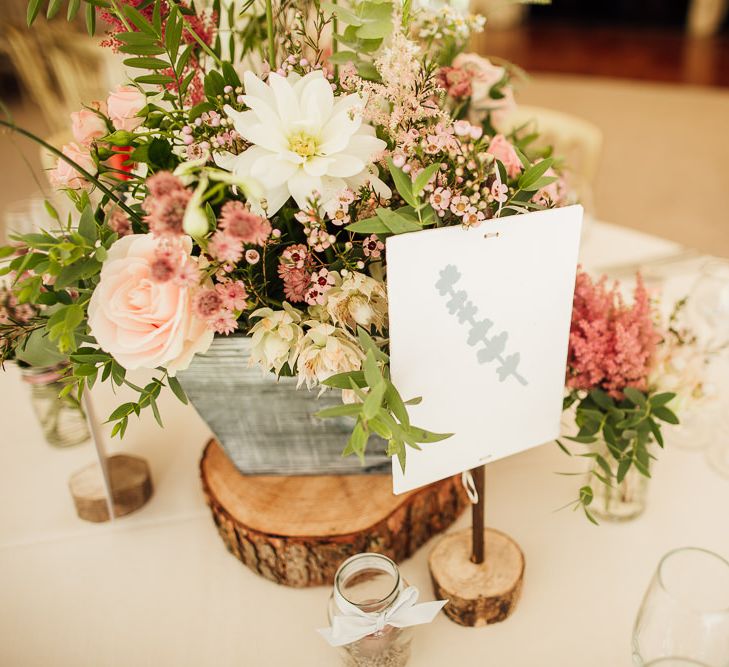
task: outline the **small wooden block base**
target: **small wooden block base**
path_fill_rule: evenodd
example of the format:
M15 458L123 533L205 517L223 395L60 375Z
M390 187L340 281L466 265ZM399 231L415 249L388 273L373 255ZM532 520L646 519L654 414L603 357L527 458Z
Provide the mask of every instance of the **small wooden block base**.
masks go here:
M130 455L118 454L108 457L107 462L111 486L115 518L121 517L142 507L150 498L153 490L149 466L144 459ZM76 472L69 480L69 486L75 505L78 516L85 520L93 522L102 522L110 520L103 474L99 463L93 463Z
M223 541L234 555L255 572L280 584L297 587L331 584L338 566L351 555L365 551L382 553L396 561L404 560L432 536L449 527L469 503L458 478L451 478L415 491L397 496L393 495L391 475L305 476L244 476L236 469L217 442L211 439L202 455L200 470L204 493Z
M449 599L444 611L449 618L459 624L476 627L503 621L513 612L521 593L525 563L522 551L511 537L494 529L486 528L484 532L485 558L484 563L476 564L471 561L472 545L472 533L470 529L450 534L442 538L430 554L429 565L436 599Z

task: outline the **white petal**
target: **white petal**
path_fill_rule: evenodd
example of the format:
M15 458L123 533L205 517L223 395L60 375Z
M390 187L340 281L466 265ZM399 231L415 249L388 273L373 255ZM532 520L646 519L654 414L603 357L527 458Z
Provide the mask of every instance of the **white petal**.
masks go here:
M267 206L265 212L259 205L257 210L253 210L253 205L251 208L255 213L269 217L275 214L286 202L290 196L289 189L286 184L284 184L276 188L269 190L265 193L265 197Z
M252 177L260 182L266 190L275 188L286 182L298 169L298 165L289 161L282 159L280 155L270 153L259 158L252 164L250 173Z
M241 129L236 128L240 135L251 143L258 145L272 152L280 152L288 149L288 143L277 125L271 124L256 123Z
M365 161L353 155L346 153L338 153L330 158L330 163L327 169L326 174L330 176L341 177L351 177L361 172L365 169Z
M269 76L269 83L276 101L276 108L281 121L282 127L286 128L293 122L301 119L301 112L298 99L291 84L284 77L272 72Z
M251 71L245 71L243 77L244 89L247 96L254 96L262 100L272 107L275 106L275 99L271 88L267 85Z
M385 150L386 146L386 142L374 136L358 133L351 137L346 148L346 154L355 155L366 161L370 161L373 156Z
M276 127L281 131L281 126L280 119L276 110L275 104L271 105L264 100L256 96L248 95L244 95L243 100L251 111L243 112L250 115L252 112L256 118L248 124L255 122L266 124L270 124Z
M361 100L355 95L350 95L344 99L352 98L351 104L342 106L342 102L338 102L335 106L333 115L321 130L322 142L320 148L321 152L326 155L340 151L347 145L348 138L357 132L362 124L362 120L358 105Z
M329 173L329 168L333 158L315 157L305 161L302 166L306 173L312 176L319 177Z
M307 200L311 198L312 193L317 189L320 193L322 189L322 182L321 178L307 174L303 169L299 169L288 181L288 188L291 195L294 199L299 207L303 209L307 206Z
M252 146L244 152L236 156L229 153L219 153L215 154L215 161L218 166L233 172L237 175L243 177L250 177L251 167L255 161L266 155L271 153L264 148L257 146Z
M293 72L288 75L287 79L293 86L294 92L300 96L305 86L310 82L317 79L325 79L324 74L322 70L314 70L301 77L294 72Z
M321 127L330 116L334 106L334 98L331 86L327 80L322 77L318 77L309 81L303 89L300 99L301 109L304 117L317 127Z

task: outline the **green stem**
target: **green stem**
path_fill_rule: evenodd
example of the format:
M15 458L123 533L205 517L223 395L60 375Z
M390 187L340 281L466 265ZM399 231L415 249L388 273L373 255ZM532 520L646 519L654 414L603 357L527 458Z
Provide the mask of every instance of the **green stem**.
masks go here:
M183 15L183 19L186 24L186 29L199 45L206 54L211 57L215 61L218 66L222 67L222 61L202 39L194 30L191 25L187 16Z
M336 8L332 18L332 54L336 54L338 50L338 42L336 38L338 31L338 21L336 12ZM338 78L338 65L335 64L334 67L335 80L339 79ZM338 0L332 0L332 4L336 5Z
M142 222L139 216L118 196L98 179L65 155L59 150L42 139L27 130L7 121L0 120L0 125L8 128L36 142L47 150L73 167L76 171L82 175L118 204L130 217L138 222Z
M274 33L273 10L272 0L266 0L266 19L267 33L268 51L269 65L272 71L275 66L275 54Z

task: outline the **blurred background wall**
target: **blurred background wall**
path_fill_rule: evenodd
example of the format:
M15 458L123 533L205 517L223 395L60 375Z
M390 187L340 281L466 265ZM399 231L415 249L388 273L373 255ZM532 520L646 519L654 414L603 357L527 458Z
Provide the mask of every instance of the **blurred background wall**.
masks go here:
M603 141L599 164L587 198L596 217L670 238L711 253L729 256L729 38L728 0L554 0L551 5L525 6L498 0L474 0L472 7L489 17L485 32L473 42L481 54L505 58L524 68L530 76L517 91L517 101L530 107L560 111L585 120L602 132ZM0 18L0 100L7 105L17 122L60 144L68 137L68 113L93 99L105 96L109 88L124 77L118 61L108 49L96 48L101 38L86 38L82 25L69 27L61 15L48 24L40 19L31 31L24 27L26 0L3 0ZM0 141L4 165L0 188L0 219L12 217L16 202L48 191L36 146L3 132Z

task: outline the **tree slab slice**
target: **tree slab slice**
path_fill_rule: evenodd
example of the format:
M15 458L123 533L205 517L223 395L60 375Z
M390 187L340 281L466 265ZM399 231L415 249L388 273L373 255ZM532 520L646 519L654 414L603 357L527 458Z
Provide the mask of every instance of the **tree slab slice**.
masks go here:
M469 503L457 476L402 495L393 495L391 475L273 476L247 476L239 472L216 441L210 440L202 454L200 469L203 490L218 530L227 548L253 571L280 584L296 587L331 585L338 566L351 555L367 551L382 553L398 562L410 556L432 536L448 528Z
M446 535L438 543L429 556L429 566L436 599L449 599L444 611L449 618L462 625L476 627L503 621L513 612L521 594L525 564L523 553L514 540L506 534L487 527L484 532L485 558L484 563L478 564L471 562L472 538L470 529Z
M139 457L121 454L108 457L107 463L112 495L115 518L126 515L144 506L151 497L153 490L149 466L145 460ZM69 481L69 486L78 516L82 519L93 522L104 522L110 519L109 515L104 477L99 463L95 462L73 474Z

